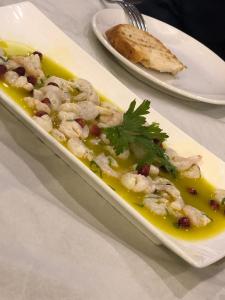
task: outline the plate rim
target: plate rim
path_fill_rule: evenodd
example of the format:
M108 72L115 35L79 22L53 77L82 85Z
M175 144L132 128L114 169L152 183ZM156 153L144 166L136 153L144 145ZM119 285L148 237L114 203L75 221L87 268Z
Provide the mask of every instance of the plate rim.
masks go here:
M132 75L137 74L142 77L142 79L138 78L139 79L159 90L165 93L173 96L180 97L183 99L194 102L194 101L217 105L225 105L225 98L221 100L210 98L206 98L181 89L173 86L164 82L152 75L148 73L137 65L133 63L123 56L116 50L114 49L101 32L98 28L97 21L100 14L104 13L104 11L116 11L118 12L122 10L116 8L104 8L96 13L92 18L92 28L96 36L103 46L117 59L118 59L128 71L133 70ZM200 46L205 48L210 53L218 58L223 62L223 60L219 56L206 46L194 38L173 26L166 23L162 21L149 16L144 15L143 14L144 18L149 18L165 24L170 27L180 32L184 35L198 43Z

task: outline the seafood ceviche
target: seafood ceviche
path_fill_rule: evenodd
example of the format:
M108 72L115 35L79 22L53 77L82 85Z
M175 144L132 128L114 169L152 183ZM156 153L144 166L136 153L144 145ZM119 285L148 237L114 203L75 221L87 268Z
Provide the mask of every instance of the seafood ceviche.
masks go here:
M72 79L68 80L55 76L47 76L44 72L42 66L43 54L37 51L26 55L8 56L4 50L0 48L0 79L9 86L27 91L24 101L31 110L31 118L56 139L70 150L73 154L84 162L94 172L105 180L111 179L114 183L113 189L120 185L137 199L137 206L145 208L149 212L164 218L170 216L179 229L185 229L208 226L213 220L205 212L187 203L171 179L176 177L196 179L201 178L201 172L199 166L201 156L182 157L171 148L166 148L164 141L169 137L156 123L146 124L146 116L149 112L150 104L149 100L144 100L141 105L137 106L135 101L131 102L129 109L124 113L112 103L101 98L90 83L84 79ZM209 199L209 205L214 210L219 210L225 203L225 190L215 190L213 195ZM196 188L189 188L189 194L196 195Z

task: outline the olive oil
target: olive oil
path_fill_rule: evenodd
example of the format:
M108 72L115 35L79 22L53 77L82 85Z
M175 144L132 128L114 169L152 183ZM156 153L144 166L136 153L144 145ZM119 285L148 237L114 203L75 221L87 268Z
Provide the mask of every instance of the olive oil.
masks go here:
M208 217L212 219L211 223L205 227L201 228L180 229L176 225L176 221L172 216L162 217L150 212L142 204L144 195L140 193L134 193L123 187L119 180L105 175L100 172L96 172L96 168L92 170L103 179L102 180L115 191L147 220L163 231L177 238L188 240L196 240L209 238L222 232L225 228L225 216L223 211L213 211L209 205L209 201L212 197L215 188L203 178L197 179L177 178L173 178L165 174L160 174L171 180L180 191L183 198L186 204L189 204L203 211ZM42 66L43 70L47 76L58 76L68 80L77 77L50 59L44 56L42 62ZM23 90L10 87L4 82L0 81L0 89L2 90L8 95L30 115L32 115L32 112L23 99L26 96L30 95L29 92L21 91ZM24 55L33 52L33 49L20 44L10 42L0 41L0 47L4 48L7 55ZM118 159L120 165L118 171L132 170L131 169L135 162L132 157L125 162ZM87 146L93 150L96 155L102 152L107 152L102 144L94 145L90 142L90 137L86 142ZM188 192L189 188L194 188L197 192L196 196ZM90 169L91 167L89 162L83 161ZM101 101L109 101L103 97L102 97Z

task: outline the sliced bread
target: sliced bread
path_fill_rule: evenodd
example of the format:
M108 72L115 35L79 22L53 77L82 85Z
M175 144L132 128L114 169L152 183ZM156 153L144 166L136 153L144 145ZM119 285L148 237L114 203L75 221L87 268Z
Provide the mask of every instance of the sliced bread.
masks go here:
M106 31L106 35L111 45L120 53L132 62L141 64L145 67L161 72L170 73L174 75L183 70L186 66L181 62L178 59L163 43L153 36L147 32L141 30L129 24L119 24L110 29Z

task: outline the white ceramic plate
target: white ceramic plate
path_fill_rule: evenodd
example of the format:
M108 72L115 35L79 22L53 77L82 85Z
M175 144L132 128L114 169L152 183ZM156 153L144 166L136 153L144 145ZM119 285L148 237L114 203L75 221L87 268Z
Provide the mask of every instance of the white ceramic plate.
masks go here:
M127 109L131 100L135 98L140 105L141 100L123 85L97 62L86 53L49 20L36 8L30 2L24 2L14 5L0 8L0 17L1 21L0 38L20 42L28 45L42 52L55 60L69 70L73 72L80 77L85 78L93 83L97 90L107 97L112 100L123 109ZM204 267L216 261L225 256L225 232L211 239L194 242L189 242L177 239L163 232L146 220L141 215L119 196L107 185L66 149L51 136L43 130L28 116L26 112L11 99L0 90L1 103L9 109L39 137L57 154L63 159L106 199L143 232L147 236L155 242L161 242L195 267ZM171 136L167 144L170 145L182 155L201 154L204 158L201 168L204 177L217 187L225 188L225 163L193 140L152 109L151 116L151 121L158 121L161 125Z
M155 71L146 69L140 65L132 63L113 48L109 43L105 35L105 31L118 24L124 23L128 23L127 18L122 9L105 9L98 12L93 18L92 24L94 32L99 40L119 61L125 68L135 76L150 85L171 95L188 100L198 101L221 105L225 105L225 86L224 82L225 74L225 62L221 59L213 52L196 40L175 28L165 23L153 18L146 16L144 18L150 33L162 41L188 68L175 76L167 74L163 74Z

